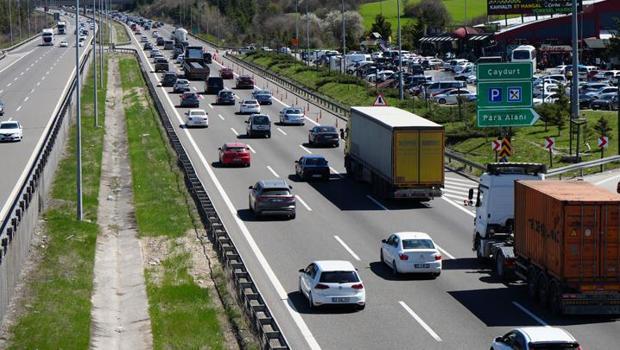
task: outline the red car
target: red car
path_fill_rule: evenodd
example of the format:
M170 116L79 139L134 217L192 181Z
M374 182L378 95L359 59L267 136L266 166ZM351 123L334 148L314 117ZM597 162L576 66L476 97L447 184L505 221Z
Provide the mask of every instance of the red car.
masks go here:
M220 71L220 77L223 79L233 79L233 70L230 68L222 68Z
M221 165L240 165L244 166L249 167L251 162L250 148L246 144L242 143L227 143L219 148L219 161Z
M236 83L236 88L239 89L253 89L254 87L254 79L251 77L246 75L242 75L237 78Z

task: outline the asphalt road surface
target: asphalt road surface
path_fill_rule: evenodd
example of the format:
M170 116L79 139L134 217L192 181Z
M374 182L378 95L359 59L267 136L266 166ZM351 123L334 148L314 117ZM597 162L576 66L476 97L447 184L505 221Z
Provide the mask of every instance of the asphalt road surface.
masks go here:
M312 148L306 144L308 129L317 123L318 111L311 107L306 126L273 126L271 139L249 139L245 137L245 116L237 115L238 106L216 106L214 95L202 95L201 107L209 113L209 129L188 129L183 126L185 109L176 107L180 98L168 88L158 87L158 94L176 127L178 133L230 234L293 349L488 349L493 338L519 326L556 325L566 328L588 349L616 349L620 325L615 318L556 318L527 300L525 288L521 283L505 284L490 275L489 267L477 263L471 250L473 215L471 209L463 206L469 188L475 186L474 182L458 174L447 172L446 196L424 205L410 205L400 202L381 202L371 197L369 187L338 175L344 173L343 148ZM298 290L298 270L319 259L342 259L351 261L359 270L367 290L367 308L361 312L332 307L312 312ZM404 230L426 232L432 236L443 252L443 274L436 280L411 277L394 279L387 268L379 263L379 242L391 233ZM286 178L297 197L297 218L293 220L266 219L256 220L248 209L248 187L259 179ZM293 175L293 161L308 153L325 155L333 169L330 182L325 183L299 182ZM218 166L218 148L224 143L238 140L252 147L252 165L248 168L222 168ZM275 121L284 105L297 104L305 108L305 102L257 77L255 82L260 88L267 87L275 94L274 105L261 107ZM232 79L224 82L242 99L250 95L252 90L236 90ZM320 124L337 125L335 117L322 111ZM204 92L204 83L194 81L191 85L199 92ZM220 65L215 63L210 66L212 75L218 75ZM167 38L172 27L167 26L158 30ZM190 45L206 45L190 37ZM161 74L150 73L150 78L156 82ZM235 66L234 73L245 73ZM231 62L224 59L224 65L231 66ZM173 52L163 51L168 58ZM141 59L149 61L141 51ZM134 38L134 44L143 47Z

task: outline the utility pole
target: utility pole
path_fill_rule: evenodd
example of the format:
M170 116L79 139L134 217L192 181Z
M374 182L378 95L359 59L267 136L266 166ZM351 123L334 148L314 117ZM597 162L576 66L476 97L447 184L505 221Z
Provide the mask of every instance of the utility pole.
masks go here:
M307 0L305 1L306 9L306 45L307 43L306 56L307 63L308 65L310 64L309 49L310 45L309 24L309 15L308 6L308 2Z
M100 71L100 77L103 77L103 67L104 63L103 58L103 34L104 22L102 17L103 13L103 8L106 2L105 0L99 0L99 24L100 22L99 29L99 40L100 44L99 48L100 52L100 63L99 67ZM100 79L99 84L101 89L103 87L103 79ZM93 18L93 22L97 22L94 20L98 17L94 14ZM97 66L95 63L95 70ZM96 40L96 38L93 39Z
M343 50L341 64L341 73L343 74L345 73L346 57L346 32L345 9L344 0L342 0L342 42Z
M94 77L93 91L94 99L94 127L97 128L98 126L98 121L97 86L97 63L96 65L97 59L97 49L96 40L93 40L93 62L95 63L93 67ZM95 22L97 11L96 0L93 0L93 22ZM101 45L103 43L100 43L100 47Z
M578 13L577 0L573 0L572 3L573 8L572 17L572 52L573 56L572 63L572 73L571 100L571 108L570 123L571 127L569 128L570 140L573 138L573 131L572 129L573 121L578 118L579 108L579 94L578 90L579 84L579 72L578 67L579 63L578 48ZM572 153L572 148L569 152Z
M9 20L10 41L10 42L12 46L13 40L13 35L12 20L11 1L13 0L8 0L8 4Z
M399 99L402 100L404 99L403 75L402 58L402 48L401 31L400 16L401 18L400 12L401 8L400 7L400 0L397 0L397 17L398 35L399 57Z
M617 130L618 138L617 136L618 149L618 153L620 156L620 77L619 75L617 81L618 93L616 97L616 102L618 109L618 123Z
M295 0L295 19L296 31L295 35L296 43L296 51L298 54L299 50L299 17L298 4L298 0Z
M79 44L79 38L80 34L78 29L79 25L79 15L80 7L79 0L76 0L76 32L75 37L76 41L75 50L76 89L75 87L77 107L76 120L76 159L77 163L76 170L76 186L77 218L78 222L83 220L82 195L82 186L81 141L81 111L80 88L80 79ZM96 69L95 65L94 69Z

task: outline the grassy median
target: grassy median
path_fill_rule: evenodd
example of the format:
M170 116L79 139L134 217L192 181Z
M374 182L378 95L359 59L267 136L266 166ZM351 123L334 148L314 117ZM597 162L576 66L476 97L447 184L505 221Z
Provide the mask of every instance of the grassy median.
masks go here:
M10 330L9 349L84 349L88 347L90 336L90 324L91 296L93 288L93 271L96 239L98 231L97 220L98 195L101 169L102 146L104 132L103 128L94 128L93 117L93 83L92 66L84 83L82 93L82 146L84 222L76 221L76 204L75 185L76 181L75 130L74 126L68 140L66 156L59 164L51 193L50 205L44 216L44 233L47 237L46 247L41 249L41 258L36 268L27 278L26 292L20 306L23 310ZM105 99L106 83L103 88L98 88L99 120L103 125L105 114ZM106 79L107 69L104 69L104 82Z
M219 310L214 304L215 293L210 289L199 286L192 274L193 269L192 252L187 246L196 242L195 230L200 223L191 198L186 191L183 176L176 164L176 157L169 147L157 113L149 97L137 61L132 57L120 58L120 69L128 134L130 159L132 171L135 211L139 233L146 242L157 240L161 252L162 260L146 268L146 280L154 345L155 349L222 349L227 348L218 314Z

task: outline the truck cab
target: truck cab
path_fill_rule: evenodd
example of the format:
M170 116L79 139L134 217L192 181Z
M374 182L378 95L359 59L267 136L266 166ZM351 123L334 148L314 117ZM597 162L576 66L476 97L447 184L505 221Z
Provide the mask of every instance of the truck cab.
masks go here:
M469 192L469 201L475 205L476 213L474 221L473 248L476 252L478 258L487 258L492 255L491 246L493 242L506 240L512 234L514 225L514 183L518 180L543 180L546 168L543 164L525 163L489 163L487 167L487 171L480 177L478 189L471 188ZM474 194L477 189L477 193L474 204Z

